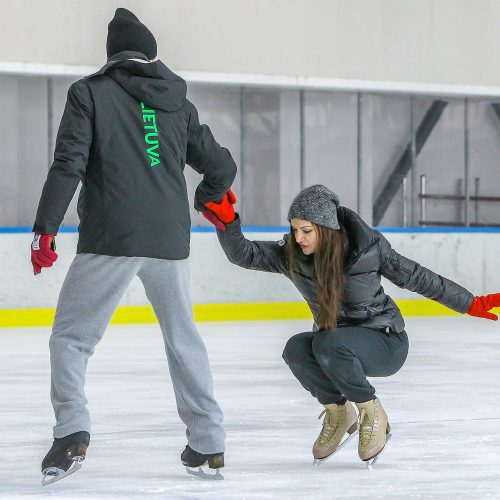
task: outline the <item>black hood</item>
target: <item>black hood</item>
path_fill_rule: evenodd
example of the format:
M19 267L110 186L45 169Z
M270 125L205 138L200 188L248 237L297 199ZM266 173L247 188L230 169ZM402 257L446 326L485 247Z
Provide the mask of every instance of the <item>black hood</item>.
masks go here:
M86 77L91 78L105 74L117 82L131 96L153 108L170 112L179 110L185 103L187 87L185 81L173 72L159 60L154 62L138 62L130 59L139 59L143 61L148 61L147 57L137 52L127 51L113 55L98 72Z
M366 253L369 248L378 242L380 238L377 232L367 225L355 211L343 206L339 206L337 212L339 223L345 228L349 243L349 249L346 261L346 267L350 266L356 262L362 254Z

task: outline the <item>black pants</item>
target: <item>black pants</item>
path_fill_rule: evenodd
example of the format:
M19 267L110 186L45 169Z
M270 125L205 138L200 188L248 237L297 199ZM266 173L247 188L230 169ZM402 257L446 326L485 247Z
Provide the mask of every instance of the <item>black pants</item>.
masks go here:
M408 338L406 332L395 333L361 327L341 327L335 330L301 333L289 338L282 356L292 372L302 385L307 390L322 404L343 403L346 399L355 402L364 402L374 398L375 390L365 377L385 377L396 373L404 364L408 351Z

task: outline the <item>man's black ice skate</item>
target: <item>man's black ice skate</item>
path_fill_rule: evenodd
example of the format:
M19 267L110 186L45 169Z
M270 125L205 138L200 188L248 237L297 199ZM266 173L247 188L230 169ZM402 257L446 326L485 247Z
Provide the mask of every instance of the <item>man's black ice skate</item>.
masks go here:
M220 469L224 467L224 453L204 454L194 451L188 444L181 455L181 460L186 469L187 473L202 478L222 480L225 478L220 473ZM208 462L209 469L216 469L215 474L209 474L203 471L201 467ZM198 470L192 470L192 468L198 468Z
M44 459L43 459L41 468L43 477L42 481L42 485L48 485L65 477L81 468L81 463L85 458L90 439L89 433L82 431L58 439L54 439L53 445Z

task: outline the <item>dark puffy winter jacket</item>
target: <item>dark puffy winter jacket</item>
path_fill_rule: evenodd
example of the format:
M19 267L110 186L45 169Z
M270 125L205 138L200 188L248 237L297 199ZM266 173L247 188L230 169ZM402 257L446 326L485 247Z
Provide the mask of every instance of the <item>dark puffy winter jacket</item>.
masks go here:
M413 291L438 302L460 313L466 313L473 299L473 295L461 286L421 266L417 263L397 253L381 233L371 228L354 212L347 208L340 206L338 210L339 223L345 228L349 242L349 248L344 268L345 280L341 310L338 320L338 327L355 325L376 329L384 329L389 328L391 332L401 333L405 326L400 310L392 299L385 293L381 283L381 275L398 286ZM289 235L285 235L285 239L279 242L261 241L248 241L242 234L239 218L234 223L227 225L227 231L217 231L218 238L230 262L247 269L280 273L291 279L308 304L314 317L318 314L317 290L314 281L314 257L305 255L298 249L299 267L291 278L286 251L286 241Z
M78 184L83 182L77 209L80 217L78 252L120 256L139 256L169 259L185 259L189 255L190 219L186 184L183 172L186 162L204 177L195 194L195 209L202 210L206 201L220 201L234 180L236 166L229 152L217 143L208 127L200 124L195 106L186 99L186 82L173 73L160 61L149 63L143 54L135 52L123 52L116 55L98 72L74 83L69 90L65 109L58 133L53 163L43 189L33 230L41 233L56 234Z

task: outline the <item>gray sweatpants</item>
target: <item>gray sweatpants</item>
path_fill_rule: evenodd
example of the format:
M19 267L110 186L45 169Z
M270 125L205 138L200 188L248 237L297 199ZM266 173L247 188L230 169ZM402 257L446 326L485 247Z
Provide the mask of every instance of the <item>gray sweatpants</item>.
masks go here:
M60 438L79 431L91 431L90 416L86 407L87 401L84 391L85 374L88 360L102 336L122 296L135 275L141 279L160 325L164 340L179 415L187 428L186 433L189 446L200 453L214 453L224 451L225 433L222 426L223 414L213 396L213 384L206 348L194 324L189 288L189 269L187 260L168 260L140 257L119 257L89 254L78 254L69 269L60 294L50 342L51 374L51 397L56 419L54 438Z

